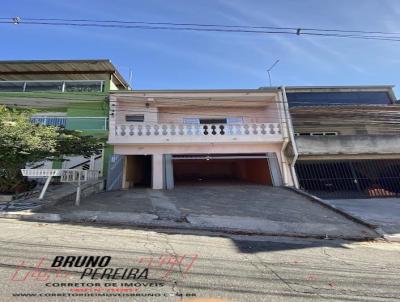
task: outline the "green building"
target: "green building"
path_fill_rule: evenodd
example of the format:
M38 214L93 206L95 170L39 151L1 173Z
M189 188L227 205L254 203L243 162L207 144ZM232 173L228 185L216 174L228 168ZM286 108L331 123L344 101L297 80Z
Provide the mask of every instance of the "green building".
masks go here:
M12 107L32 109L36 111L32 118L32 122L48 125L63 126L68 129L82 131L82 135L91 135L108 138L108 97L110 91L129 90L129 85L109 60L19 60L17 61L0 61L0 104ZM58 162L50 162L36 163L35 167L48 168L69 168L88 169L92 164L106 176L109 159L113 153L112 146L105 145L102 155L89 159L78 156L69 158L69 160L62 163Z

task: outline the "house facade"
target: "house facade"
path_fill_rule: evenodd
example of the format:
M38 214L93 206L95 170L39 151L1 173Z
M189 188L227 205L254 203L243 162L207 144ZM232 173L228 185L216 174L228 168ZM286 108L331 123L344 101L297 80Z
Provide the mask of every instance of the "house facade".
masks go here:
M35 163L35 168L96 169L107 177L107 190L147 187L155 189L171 189L182 184L222 183L237 184L259 184L273 186L294 186L324 198L391 197L400 195L400 108L391 86L291 87L236 90L132 90L109 60L59 60L55 61L0 61L0 104L17 108L36 109L31 122L64 127L73 130L80 130L82 134L108 138L101 155L92 158L70 157L68 161Z
M34 109L36 111L32 117L32 122L47 125L62 126L68 129L81 131L83 135L92 135L104 138L108 136L108 95L110 91L128 89L129 85L118 72L109 60L43 60L38 61L0 61L0 105L16 108ZM104 145L103 154L92 158L84 158L80 156L70 157L65 162L50 162L32 163L32 168L60 168L89 169L89 166L101 171L104 176L107 172L109 159L113 152L112 146Z
M295 139L298 155L295 167L300 188L323 198L352 198L391 197L400 196L400 106L396 102L392 86L358 86L354 87L290 87L286 88L288 102L295 135Z
M274 186L293 185L293 173L283 150L291 143L287 108L282 90L272 88L267 90L252 90L136 91L111 93L110 97L109 134L108 143L113 146L114 155L111 161L108 185L109 190L122 188L147 187L155 189L171 189L182 184L223 183L235 184L252 183Z

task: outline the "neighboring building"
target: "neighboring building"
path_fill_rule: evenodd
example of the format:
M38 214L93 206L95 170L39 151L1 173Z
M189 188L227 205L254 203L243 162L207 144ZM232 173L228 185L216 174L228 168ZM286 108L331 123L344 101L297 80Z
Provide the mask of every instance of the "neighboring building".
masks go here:
M400 196L400 105L396 104L396 100L391 86L363 86L359 87L292 87L286 88L288 102L294 130L298 156L295 166L300 188L321 197L330 198L387 197Z
M272 88L263 90L247 90L141 91L120 92L110 94L110 131L108 143L114 146L114 155L109 173L108 189L130 188L139 186L157 189L170 189L182 183L226 183L233 184L253 183L274 186L293 185L293 174L283 150L290 142L283 96L281 89Z
M32 122L48 125L63 126L68 129L79 130L85 135L92 135L102 137L108 137L108 95L111 90L124 90L129 88L128 84L118 72L109 60L36 60L34 61L0 61L0 104L12 107L32 109L38 110L32 117ZM35 163L35 167L46 168L61 168L59 167L86 169L91 165L100 170L105 174L108 166L108 159L113 152L112 146L105 146L103 154L94 158L73 157L62 163L52 162Z

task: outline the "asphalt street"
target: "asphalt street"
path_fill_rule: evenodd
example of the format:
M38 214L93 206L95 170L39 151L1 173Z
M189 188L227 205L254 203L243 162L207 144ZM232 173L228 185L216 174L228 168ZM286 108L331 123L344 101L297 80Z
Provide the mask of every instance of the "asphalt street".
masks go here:
M384 242L359 242L299 239L278 237L230 236L212 233L192 233L188 231L144 230L119 227L28 222L9 219L0 219L0 247L0 301L179 301L195 297L200 298L212 297L233 301L299 301L318 300L341 301L391 301L400 299L400 244ZM105 266L94 268L78 256L90 256L111 261ZM56 256L59 260L71 256L65 267L51 267ZM123 273L132 268L131 274Z

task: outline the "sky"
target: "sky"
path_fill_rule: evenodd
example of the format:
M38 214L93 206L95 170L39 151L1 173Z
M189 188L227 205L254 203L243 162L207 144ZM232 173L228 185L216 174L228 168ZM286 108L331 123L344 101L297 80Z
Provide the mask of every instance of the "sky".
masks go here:
M134 89L207 89L256 88L269 85L267 70L276 60L280 60L271 73L273 86L356 85L375 85L386 84L400 86L400 42L347 39L286 35L268 35L236 33L165 31L126 29L58 27L0 24L1 41L0 60L45 59L109 59L128 80L130 69L133 75L132 82ZM163 22L219 24L313 28L324 28L400 32L400 0L394 0L181 0L107 0L15 0L2 2L0 17L92 19Z

